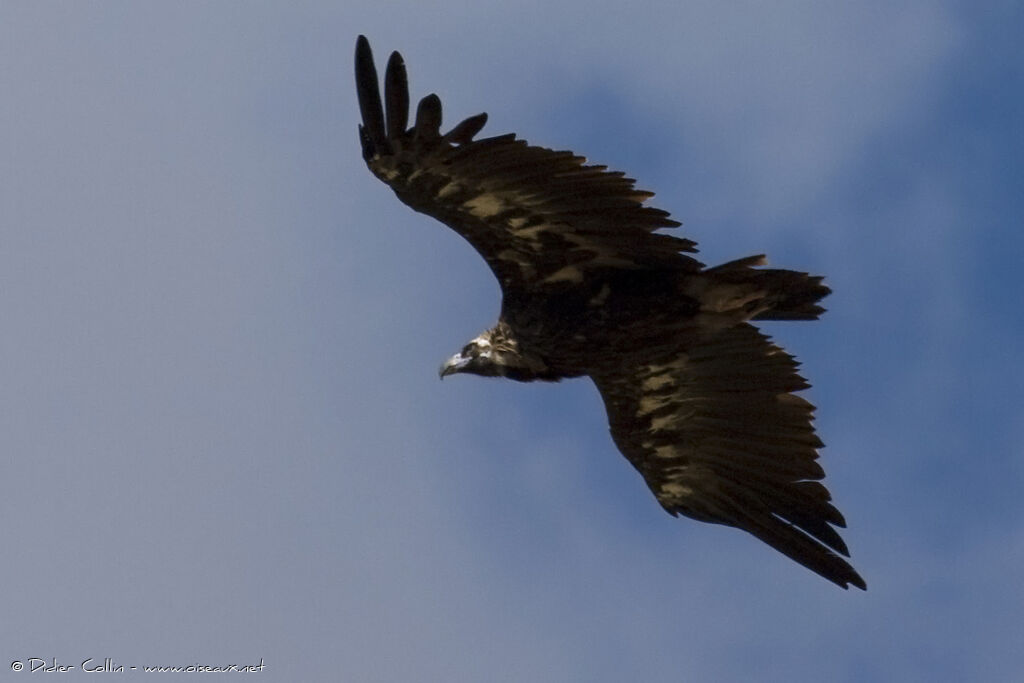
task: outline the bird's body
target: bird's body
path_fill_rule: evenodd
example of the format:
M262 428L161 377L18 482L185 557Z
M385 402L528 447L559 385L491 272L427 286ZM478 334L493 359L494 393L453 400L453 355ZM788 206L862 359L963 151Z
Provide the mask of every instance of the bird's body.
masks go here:
M765 260L759 255L708 268L687 254L696 250L692 241L656 231L680 225L663 211L642 205L652 194L636 189L628 177L590 165L574 154L530 146L511 135L472 140L487 118L478 114L441 135L441 102L433 94L421 100L413 127L407 127L409 100L404 64L398 53L392 54L385 77L386 117L369 44L360 36L356 53L356 77L363 122L360 131L364 157L371 171L412 208L437 218L468 240L485 259L502 286L503 300L498 322L443 364L441 376L462 372L529 382L591 376L605 401L613 439L669 513L742 528L840 586L866 587L862 578L835 552L847 554L846 546L831 525L845 526L822 484L810 403L792 393L809 386L796 372L797 363L749 323L754 320L813 320L823 311L816 303L830 292L817 277L793 271L758 268Z

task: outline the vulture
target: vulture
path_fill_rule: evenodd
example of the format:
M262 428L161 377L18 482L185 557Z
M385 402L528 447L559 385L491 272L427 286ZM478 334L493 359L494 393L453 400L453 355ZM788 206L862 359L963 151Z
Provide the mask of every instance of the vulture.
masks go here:
M590 377L605 404L612 439L669 514L739 528L842 588L867 586L847 560L849 549L835 529L846 525L824 484L817 450L823 446L812 425L814 406L796 393L810 385L797 373L798 363L751 323L772 320L815 320L825 310L818 304L830 291L817 275L765 267L764 255L749 256L709 268L694 258L695 242L662 231L679 226L665 211L644 204L654 194L636 188L632 179L570 152L533 146L511 134L476 138L488 118L482 112L441 133L442 105L435 93L420 100L412 124L406 69L400 53L392 52L383 78L383 99L368 39L360 35L355 48L355 76L362 123L358 128L363 158L372 174L389 186L403 203L444 223L468 241L484 259L499 282L503 298L497 324L470 341L441 365L440 376L464 373L528 382Z

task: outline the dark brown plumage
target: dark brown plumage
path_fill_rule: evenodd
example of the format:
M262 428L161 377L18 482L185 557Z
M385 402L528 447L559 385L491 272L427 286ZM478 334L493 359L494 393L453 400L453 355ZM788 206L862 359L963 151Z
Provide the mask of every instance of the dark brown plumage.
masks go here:
M838 585L865 588L865 582L841 555L849 552L834 527L846 526L823 484L817 449L822 446L812 427L813 405L793 393L809 386L796 372L797 363L749 323L754 320L814 320L823 310L817 303L830 292L817 277L794 271L759 268L765 259L756 255L708 269L687 253L695 252L693 241L656 231L679 226L664 211L643 205L652 194L635 188L633 180L601 166L588 166L574 153L530 146L510 135L473 140L486 121L485 113L464 120L446 134L441 133L441 100L434 94L420 100L412 127L408 127L409 99L404 61L396 51L388 61L382 101L369 43L361 35L356 46L356 82L363 123L359 128L364 158L373 174L389 185L404 203L447 224L471 243L492 269L501 285L503 298L499 321L442 365L441 376L462 372L527 381L591 376L605 401L613 439L669 513L741 528Z

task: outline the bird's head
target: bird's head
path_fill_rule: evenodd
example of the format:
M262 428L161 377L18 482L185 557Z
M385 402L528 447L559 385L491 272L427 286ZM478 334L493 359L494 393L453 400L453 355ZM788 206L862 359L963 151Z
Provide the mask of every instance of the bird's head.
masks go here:
M460 352L450 357L441 367L439 373L441 378L458 373L468 373L491 377L504 377L520 381L531 381L537 379L553 379L544 375L551 374L545 363L538 357L521 352L518 343L508 335L502 324L483 333L465 345Z

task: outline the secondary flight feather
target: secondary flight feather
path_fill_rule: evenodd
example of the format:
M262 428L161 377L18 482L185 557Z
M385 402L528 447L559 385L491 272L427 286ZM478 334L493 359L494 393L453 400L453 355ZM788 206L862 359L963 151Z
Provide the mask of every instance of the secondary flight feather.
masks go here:
M383 101L369 42L361 35L356 44L356 82L362 121L359 132L363 156L370 170L412 208L440 220L466 239L485 260L501 284L502 304L498 321L443 364L440 376L468 373L527 381L591 377L604 400L613 440L668 513L740 528L839 586L867 587L846 559L848 548L834 528L846 525L824 485L817 449L823 446L812 426L814 406L794 393L807 387L793 359L750 323L759 320L815 320L823 310L817 303L830 292L819 277L795 271L762 268L764 256L747 257L708 269L689 254L696 252L694 242L658 231L679 226L663 211L643 204L653 194L636 188L632 179L571 153L532 146L510 134L476 140L487 114L473 115L442 134L442 103L434 93L421 99L410 127L407 75L402 56L392 52L385 72Z

